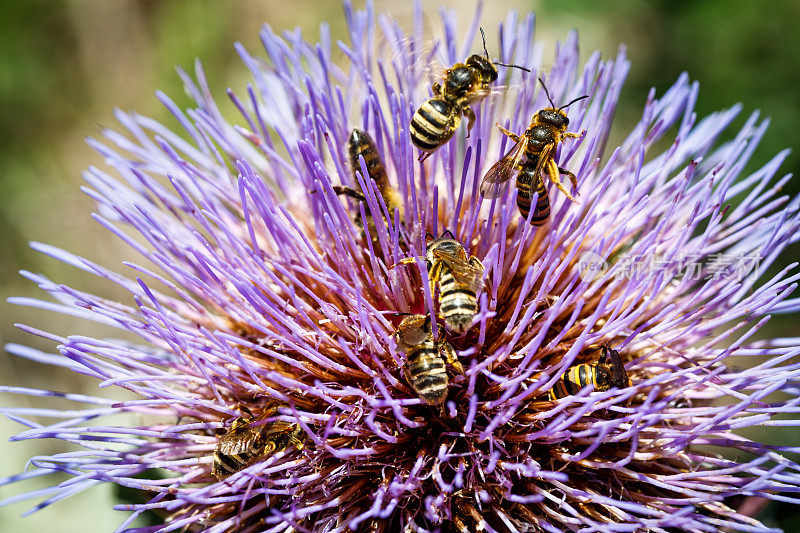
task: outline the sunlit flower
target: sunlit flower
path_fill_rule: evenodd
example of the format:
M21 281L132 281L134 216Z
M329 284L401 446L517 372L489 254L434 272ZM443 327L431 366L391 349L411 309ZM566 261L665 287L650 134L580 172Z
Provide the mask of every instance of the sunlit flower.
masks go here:
M604 62L596 52L581 66L574 33L544 61L532 18L511 14L488 35L498 61L528 67L532 72L500 67L495 91L474 107L478 119L467 138L466 126L422 164L409 138L409 121L439 75L426 67L436 61L449 66L482 49L477 19L462 33L450 12L443 13L443 36L427 48L418 7L410 35L391 20L345 6L349 38L337 42L323 25L319 44L310 45L296 32L261 32L265 55L236 47L252 75L252 85L228 93L241 118L225 120L200 67L183 81L198 107L182 112L165 94L158 95L184 128L180 135L139 114L118 112L125 135L106 130L104 140L90 140L114 173L91 167L85 175L100 223L142 256L121 274L48 245L33 244L43 253L117 284L131 294L131 302L113 302L27 272L57 303L19 300L115 326L141 342L54 335L24 326L25 330L58 343L58 356L15 345L8 352L96 377L100 386L126 388L138 399L120 401L8 386L2 390L84 402L85 411L4 410L27 428L11 440L57 438L78 445L76 451L31 459L32 468L4 484L61 471L72 477L58 486L6 499L40 498L39 508L103 482L142 491L145 503L120 506L133 512L120 529L146 510L156 510L166 521L158 530L261 531L431 530L492 531L769 531L754 518L737 510L743 496L795 502L800 483L798 465L783 454L800 448L752 441L737 432L751 426L797 425L800 338L753 339L772 313L800 310L800 301L789 298L798 276L786 268L767 279L762 275L798 233L798 200L779 195L785 178L775 178L785 152L748 176L742 172L767 125L754 114L731 140L722 136L740 109L729 109L698 120L693 110L699 87L684 75L663 95L649 94L639 123L618 147L606 146L628 63L623 52ZM486 281L475 322L464 336L451 335L438 323L435 335L452 343L465 374L452 373L444 407L426 405L408 384L394 332L407 313L435 313L436 303L422 260L392 269L405 258L424 256L427 232L437 237L447 230L484 264ZM557 106L588 94L567 109L571 131L586 133L559 145L557 163L577 174L577 202L550 188L551 220L538 228L518 216L514 183L498 200L480 197L481 176L512 146L495 124L521 134L537 111L550 106L538 79L542 78ZM220 480L212 475L215 448L233 422L270 412L267 424L297 425L300 445L287 445ZM335 185L360 189L348 159L347 140L353 127L370 132L403 202L392 214L374 184L365 182L366 204L336 195ZM596 365L603 345L620 353L631 385L598 392L591 386L555 401L549 391L576 364ZM118 413L136 413L141 426L119 426ZM369 236L356 223L370 218L387 222L365 225ZM738 368L727 364L730 356L742 356Z

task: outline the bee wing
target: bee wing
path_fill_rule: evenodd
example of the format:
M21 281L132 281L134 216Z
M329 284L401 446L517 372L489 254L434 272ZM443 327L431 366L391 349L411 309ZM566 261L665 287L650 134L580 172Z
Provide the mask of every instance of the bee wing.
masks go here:
M515 172L523 155L524 155L527 145L527 138L524 134L517 143L498 161L487 171L482 180L480 193L483 197L491 199L501 197L505 189L505 185L511 178Z
M618 352L605 346L603 350L607 350L606 363L610 365L612 377L612 381L615 386L622 388L629 386L630 383L624 365Z
M457 282L465 284L475 293L479 292L483 284L482 282L483 270L475 267L466 262L460 262L452 267L453 275Z
M499 84L496 82L491 84L488 94L497 95L505 95L513 89L519 88L520 84L508 85Z
M545 165L546 165L551 156L550 154L555 145L553 144L547 144L539 155L539 159L536 167L535 176L540 176L541 172L545 169Z
M448 263L453 276L456 282L466 285L472 290L476 292L481 288L481 280L483 273L483 269L478 268L469 263L466 259L449 253L436 250L435 253L436 257L444 260Z
M495 88L490 85L475 88L473 92L476 96L473 102L477 102L490 95L491 94L496 94Z
M254 446L254 441L258 436L258 430L250 425L240 428L235 431L227 433L220 438L217 445L217 451L224 455L236 455L250 451Z
M427 96L427 89L433 82L442 80L448 67L443 61L440 42L429 39L419 39L409 36L401 37L397 34L391 38L383 34L376 45L377 56L385 60L389 58L396 68L409 76L411 87L426 86L421 88ZM424 35L430 36L431 32L429 25L426 20Z

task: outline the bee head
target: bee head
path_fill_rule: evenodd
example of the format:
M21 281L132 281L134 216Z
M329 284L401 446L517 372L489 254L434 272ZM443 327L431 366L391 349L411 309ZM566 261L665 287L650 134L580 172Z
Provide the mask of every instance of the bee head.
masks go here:
M466 62L467 66L473 67L478 70L483 80L490 83L496 81L498 77L498 72L495 66L486 58L476 54L474 54L468 58Z
M561 131L565 131L569 124L569 120L565 112L559 109L551 108L545 109L538 112L539 121L552 126Z
M441 237L430 243L428 250L437 250L449 254L456 255L461 247L461 246L456 240L452 238Z
M538 113L539 120L542 122L553 126L560 131L565 131L569 123L569 121L563 109L578 101L589 97L589 95L584 95L576 98L558 108L557 109L550 94L542 78L538 79L552 107L543 110Z
M531 71L527 68L511 64L505 64L497 61L493 62L489 59L489 55L486 46L485 32L481 26L480 30L482 38L484 52L483 56L477 55L473 55L467 60L466 64L477 69L481 74L481 76L486 83L491 83L497 80L498 74L496 67L494 65L517 68L529 72Z
M619 352L610 348L608 345L603 345L602 350L603 352L601 360L609 369L612 385L621 388L629 387L630 382Z

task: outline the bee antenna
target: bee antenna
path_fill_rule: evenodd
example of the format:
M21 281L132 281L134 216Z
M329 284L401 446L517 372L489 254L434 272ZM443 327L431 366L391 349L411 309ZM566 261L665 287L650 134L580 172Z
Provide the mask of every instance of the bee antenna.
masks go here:
M434 240L437 238L429 232L426 232L426 240Z
M602 362L607 362L608 356L609 358L610 349L607 343L605 343L601 346L602 354L601 358Z
M485 35L484 31L482 27L479 27L482 36L483 46L486 60L491 62L489 57L488 50L486 46ZM516 65L510 64L506 64L499 62L492 62L493 64L502 66L507 67L511 67L518 68L527 72L530 72L530 69Z
M555 105L544 82L542 78L541 77L537 79L541 84L549 101L550 102L552 107L555 108Z
M578 101L589 97L588 93L587 95L583 95L574 99L568 103L558 108L560 110Z
M510 64L506 64L499 62L493 62L493 64L502 66L507 67L511 67L520 69L527 72L531 72L531 70L527 68L518 65Z
M446 234L449 234L450 238L454 239L455 241L455 237L454 235L450 229L445 229L442 234L443 238Z

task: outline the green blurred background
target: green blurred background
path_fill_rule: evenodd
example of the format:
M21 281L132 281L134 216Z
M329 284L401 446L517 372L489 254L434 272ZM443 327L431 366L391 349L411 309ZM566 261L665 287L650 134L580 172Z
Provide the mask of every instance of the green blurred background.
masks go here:
M116 332L61 315L5 304L7 296L43 296L38 289L17 275L20 268L49 275L55 280L129 302L129 298L112 287L28 249L29 240L48 242L123 272L120 261L132 254L89 218L93 205L79 190L82 170L91 164L102 166L102 160L84 144L84 137L98 134L98 125L116 128L113 107L142 112L175 127L175 122L156 100L154 90L162 89L183 107L190 105L174 70L176 64L190 70L196 57L201 58L219 102L230 112L224 89L243 87L248 76L231 43L239 40L251 51L259 50L258 30L264 21L276 29L302 28L308 40L316 39L319 21L329 20L334 38L344 37L343 11L337 1L296 0L290 4L269 1L161 0L31 0L0 3L0 199L0 288L0 340L52 350L52 344L19 332L11 324L21 321L62 335L121 336ZM662 93L685 70L702 85L697 110L701 116L740 101L745 108L736 126L755 108L772 118L772 124L748 170L757 168L781 149L800 145L800 32L795 28L800 17L800 2L694 1L593 1L511 2L506 0L487 3L482 22L489 29L511 8L536 11L538 36L547 43L545 62L551 56L555 40L562 40L570 28L579 28L583 59L597 48L610 58L624 42L633 66L621 98L614 139L620 139L638 117L650 86ZM18 516L31 505L24 503L0 508L0 532L29 530L69 532L112 531L126 516L110 509L116 501L109 487L97 487L22 520ZM96 382L63 371L5 356L0 357L1 383L114 396L116 391L97 390ZM20 472L31 455L67 451L60 441L0 444L0 477ZM774 506L762 518L791 532L800 530L800 523L793 508ZM797 317L777 317L761 335L795 335ZM377 12L388 11L411 23L407 4L377 1ZM17 396L2 395L0 405L49 405ZM475 4L469 1L443 3L459 10L466 23ZM768 438L773 442L798 442L797 431L784 430ZM0 440L20 430L20 425L0 419ZM792 154L782 170L797 174L800 154ZM782 266L798 259L800 251L796 245L783 257ZM427 3L430 24L436 25L438 3ZM23 487L0 488L0 499L8 497ZM799 179L787 186L786 193L797 195ZM26 485L30 490L44 485L33 482Z

